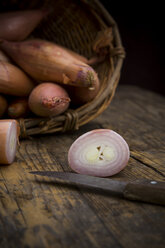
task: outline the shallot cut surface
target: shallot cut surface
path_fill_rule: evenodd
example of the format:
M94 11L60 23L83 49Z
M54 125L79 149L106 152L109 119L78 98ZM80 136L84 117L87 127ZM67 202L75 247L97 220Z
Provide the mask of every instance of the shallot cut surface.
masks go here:
M0 120L0 140L1 138L0 147L0 164L10 164L14 161L16 153L17 148L17 144L19 133L19 129L18 122L15 120L9 119L11 120Z
M130 155L129 147L125 140L119 134L112 130L108 129L97 129L88 132L82 135L77 139L73 143L70 148L68 154L68 161L69 165L72 169L78 173L83 174L104 177L111 176L116 174L120 172L127 165Z

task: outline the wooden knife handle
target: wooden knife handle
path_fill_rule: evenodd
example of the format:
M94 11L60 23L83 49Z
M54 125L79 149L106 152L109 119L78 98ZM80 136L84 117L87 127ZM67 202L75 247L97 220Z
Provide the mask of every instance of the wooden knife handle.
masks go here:
M146 181L141 181L131 182L126 185L123 194L124 198L131 200L134 200L146 202L163 205L165 205L165 183L151 180L144 180Z

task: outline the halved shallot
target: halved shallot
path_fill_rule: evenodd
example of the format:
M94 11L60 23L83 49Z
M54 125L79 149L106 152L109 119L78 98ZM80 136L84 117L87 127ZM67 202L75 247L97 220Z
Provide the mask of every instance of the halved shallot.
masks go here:
M69 165L72 169L78 173L83 174L97 176L101 177L105 177L114 175L118 173L127 165L129 158L130 154L128 145L124 139L116 132L109 129L97 129L88 132L82 135L77 139L73 143L70 148L68 154L68 159Z
M0 120L0 164L10 164L14 161L16 153L17 147L18 138L19 134L19 126L17 121L15 120L9 119L11 120Z

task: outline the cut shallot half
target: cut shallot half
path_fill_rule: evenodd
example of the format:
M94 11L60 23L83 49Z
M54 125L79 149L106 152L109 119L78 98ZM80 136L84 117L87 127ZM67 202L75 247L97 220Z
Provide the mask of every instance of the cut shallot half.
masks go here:
M129 147L125 140L119 134L112 130L108 129L97 129L88 132L82 135L74 141L69 150L68 155L68 162L71 169L78 173L83 174L101 177L105 177L114 175L120 172L127 165L130 155Z
M19 126L17 121L15 120L9 119L11 120L0 120L0 135L1 139L0 146L0 164L10 164L14 161L17 149L17 145L19 133Z

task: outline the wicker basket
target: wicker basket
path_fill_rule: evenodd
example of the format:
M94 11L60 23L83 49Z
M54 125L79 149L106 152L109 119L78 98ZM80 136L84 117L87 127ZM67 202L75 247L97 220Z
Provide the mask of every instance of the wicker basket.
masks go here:
M98 74L101 84L101 88L98 94L94 100L75 109L69 109L64 113L58 116L51 118L34 118L20 119L21 137L25 138L33 135L60 132L77 129L95 118L103 112L109 105L114 95L120 76L123 60L125 55L117 25L114 20L98 0L50 0L35 0L31 1L27 0L5 0L0 3L1 9L6 10L31 9L42 7L51 9L51 11L47 18L43 20L35 30L32 35L34 37L50 40L69 48L89 58L95 54L95 48L107 49L108 53L105 60L95 66L94 68Z

